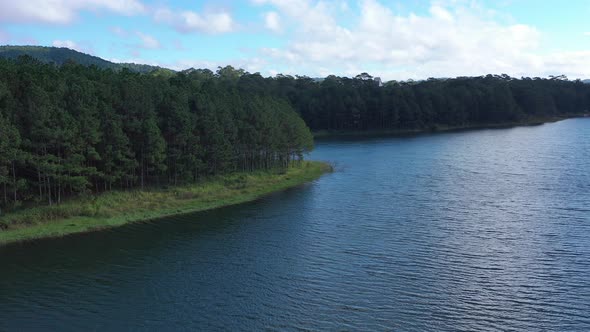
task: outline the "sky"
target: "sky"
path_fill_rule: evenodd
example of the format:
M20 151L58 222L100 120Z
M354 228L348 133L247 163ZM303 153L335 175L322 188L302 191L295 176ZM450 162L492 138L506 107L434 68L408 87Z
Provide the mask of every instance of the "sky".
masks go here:
M279 74L324 77L328 75L353 76L363 72L388 80L424 79L434 77L477 76L487 74L507 74L514 77L546 77L550 75L565 75L572 79L590 77L590 0L356 0L85 0L0 0L0 44L57 46L70 48L116 62L131 62L157 65L178 70L190 68L211 68L229 65L267 76Z

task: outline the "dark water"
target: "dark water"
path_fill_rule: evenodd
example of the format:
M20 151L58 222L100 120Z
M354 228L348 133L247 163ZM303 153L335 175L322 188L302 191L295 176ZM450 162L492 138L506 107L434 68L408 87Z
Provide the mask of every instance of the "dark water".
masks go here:
M0 249L0 330L253 330L268 330L535 331L590 331L590 119L576 119L536 127L462 132L401 138L320 141L312 158L334 161L338 171L315 182L244 205L103 232Z

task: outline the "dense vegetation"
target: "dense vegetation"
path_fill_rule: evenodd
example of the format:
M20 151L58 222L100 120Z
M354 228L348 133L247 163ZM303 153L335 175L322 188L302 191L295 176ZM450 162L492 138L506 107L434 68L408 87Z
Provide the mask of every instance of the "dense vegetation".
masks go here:
M585 113L590 109L590 86L587 81L570 81L562 77L516 79L505 75L490 75L479 77L462 77L451 79L431 79L424 81L388 82L384 83L364 73L353 78L330 76L324 79L316 79L303 76L296 77L280 75L274 78L264 78L258 74L251 74L238 70L231 74L239 78L239 89L247 94L262 95L276 97L289 102L303 118L308 126L315 131L403 131L430 130L440 128L471 127L484 125L525 123ZM127 68L133 71L168 77L175 76L174 72L163 68L132 64L117 64L89 55L63 48L27 46L0 46L0 57L14 58L25 53L47 63L63 64L69 61L85 65L95 65L100 68L119 70ZM188 69L185 74L194 73L195 69Z
M41 63L29 57L23 57L15 61L0 59L0 206L10 206L22 201L38 201L50 204L59 203L65 198L91 192L191 183L213 175L242 171L284 168L294 161L299 161L313 146L313 139L307 126L287 102L273 96L248 93L240 89L240 72L227 67L215 73L208 70L179 74L171 78L135 73L128 70L113 71L67 63L60 67Z
M87 66L96 66L103 69L121 70L125 68L135 72L146 73L158 73L173 74L172 70L150 65L130 63L114 63L101 58L66 48L35 46L0 46L0 58L11 59L15 60L22 56L30 56L44 63L52 63L58 65L62 65L68 62L73 62Z
M28 57L0 61L0 207L12 206L24 201L61 202L64 197L122 189L190 183L216 174L285 167L311 149L314 144L308 126L315 131L413 131L501 124L516 124L587 113L590 108L590 85L560 77L515 79L505 75L402 82L391 81L384 84L365 73L351 78L330 76L322 80L280 75L269 79L227 66L216 71L192 69L167 75L143 74L119 68L78 65L71 61L56 61L55 54L41 61Z
M258 77L248 77L250 81L255 80L256 84L248 83L260 91L271 91L275 94L290 101L313 131L347 131L387 130L391 131L430 130L439 128L470 127L498 124L516 124L587 113L590 108L590 86L580 81L570 81L562 77L517 79L504 75L490 75L479 77L462 77L451 79L432 79L416 82L388 82L383 85L377 80L367 74L362 74L352 78L330 76L320 82L311 78L283 76L265 80Z

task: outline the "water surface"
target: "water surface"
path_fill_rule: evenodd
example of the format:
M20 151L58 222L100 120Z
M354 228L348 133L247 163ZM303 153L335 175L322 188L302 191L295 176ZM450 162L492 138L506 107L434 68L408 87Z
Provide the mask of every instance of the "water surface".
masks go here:
M590 119L574 119L540 126L424 135L400 138L340 139L319 141L311 158L335 162L336 171L314 182L249 203L213 211L133 225L103 232L0 248L0 330L264 330L297 330L510 331L590 331Z

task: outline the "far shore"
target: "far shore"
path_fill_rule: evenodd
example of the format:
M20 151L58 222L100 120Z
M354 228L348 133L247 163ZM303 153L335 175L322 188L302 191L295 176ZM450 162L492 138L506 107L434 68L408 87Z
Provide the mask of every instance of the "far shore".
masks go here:
M564 120L574 118L579 118L590 117L590 113L586 114L574 114L566 116L543 118L533 118L515 122L480 124L468 124L461 126L450 126L434 125L430 128L410 129L356 130L322 130L313 132L314 139L315 138L349 137L353 136L358 137L387 136L405 136L428 133L447 132L484 129L495 129L508 128L522 126L535 126Z

